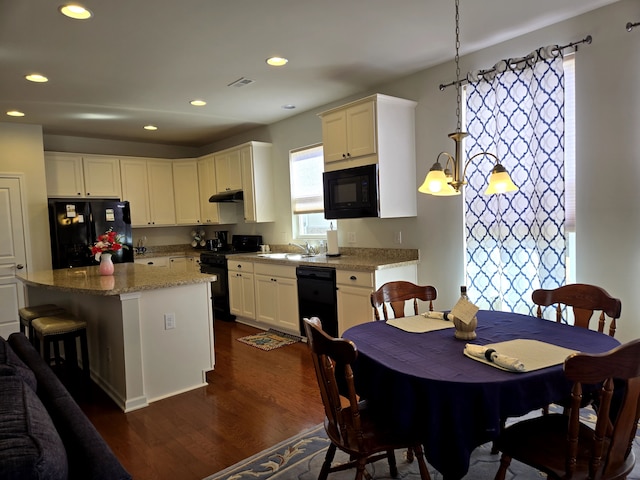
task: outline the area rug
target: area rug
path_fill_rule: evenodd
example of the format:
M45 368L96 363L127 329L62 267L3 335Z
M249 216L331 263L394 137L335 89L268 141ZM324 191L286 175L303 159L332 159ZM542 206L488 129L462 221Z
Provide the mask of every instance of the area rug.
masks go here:
M243 480L247 479L294 480L316 480L325 456L329 441L321 424L312 428L242 461L224 470L205 478L204 480ZM487 443L475 449L471 457L470 468L463 480L492 480L498 470L500 455L491 454L491 443ZM544 480L547 476L513 459L506 476L507 480ZM420 480L417 462L415 460L410 464L406 462L406 451L398 450L396 456L398 471L397 479L410 480ZM369 465L367 469L375 480L391 480L387 461L380 461ZM637 435L633 447L638 461L627 480L640 480L640 441ZM354 469L330 474L327 480L352 480L355 473ZM440 480L444 477L429 465L429 470L432 480ZM338 450L335 461L347 461L347 456Z
M295 336L272 329L268 330L268 331L248 336L237 338L238 341L265 351L269 351L281 347L295 343L300 342L300 337Z

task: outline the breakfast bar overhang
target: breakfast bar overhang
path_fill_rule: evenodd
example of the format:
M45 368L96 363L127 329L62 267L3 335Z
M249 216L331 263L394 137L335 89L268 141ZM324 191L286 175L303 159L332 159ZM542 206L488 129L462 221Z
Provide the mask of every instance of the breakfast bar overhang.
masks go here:
M18 277L25 286L27 305L54 303L87 322L87 330L91 377L116 403L125 412L145 407L151 402L206 385L206 372L213 369L215 362L211 297L211 282L216 280L216 276L192 272L175 272L168 269L132 263L116 264L113 276L100 276L99 266L23 273Z

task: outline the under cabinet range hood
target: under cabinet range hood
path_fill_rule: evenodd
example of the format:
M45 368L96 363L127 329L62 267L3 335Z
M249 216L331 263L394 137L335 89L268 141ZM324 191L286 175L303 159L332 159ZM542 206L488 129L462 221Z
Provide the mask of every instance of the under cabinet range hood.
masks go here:
M239 202L243 201L243 191L235 191L233 192L226 192L212 195L209 199L209 203L224 203Z

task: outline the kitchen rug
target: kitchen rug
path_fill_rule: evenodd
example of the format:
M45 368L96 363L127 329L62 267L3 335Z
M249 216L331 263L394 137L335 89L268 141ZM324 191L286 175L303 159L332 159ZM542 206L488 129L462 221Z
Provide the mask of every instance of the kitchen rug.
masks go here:
M238 341L265 351L269 351L288 345L299 342L301 340L298 336L288 334L272 329L256 334L243 337L237 338Z

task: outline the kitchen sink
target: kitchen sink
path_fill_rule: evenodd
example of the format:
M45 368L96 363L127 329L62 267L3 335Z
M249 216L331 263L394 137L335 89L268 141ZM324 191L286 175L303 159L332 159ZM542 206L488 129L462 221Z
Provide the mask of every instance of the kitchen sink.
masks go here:
M310 254L286 253L258 253L258 257L273 259L279 259L296 261L301 259L315 256Z

